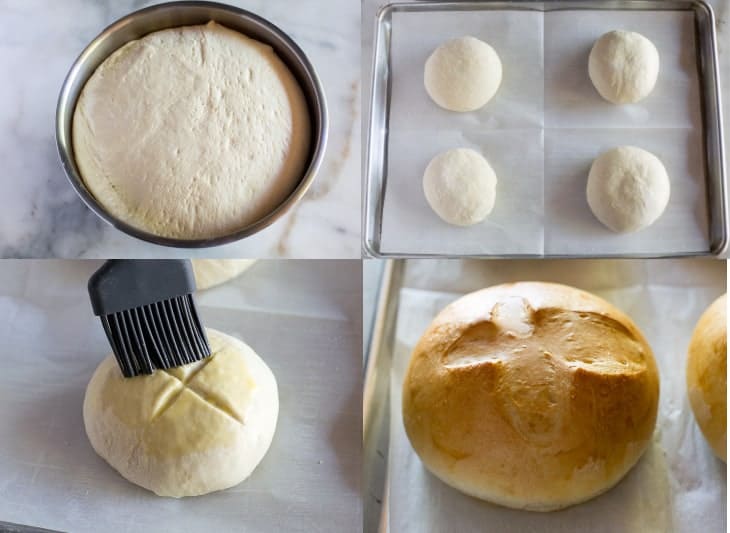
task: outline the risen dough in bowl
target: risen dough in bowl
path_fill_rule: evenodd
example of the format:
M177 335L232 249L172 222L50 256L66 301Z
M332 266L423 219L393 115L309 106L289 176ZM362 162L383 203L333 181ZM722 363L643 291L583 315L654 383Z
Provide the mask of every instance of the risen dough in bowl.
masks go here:
M256 259L191 259L196 283L197 290L204 290L224 283L238 276L248 269L255 263Z
M502 80L502 65L497 52L488 44L470 35L445 42L437 48L426 61L424 71L424 83L426 91L436 104L448 110L462 112L474 111L487 103L495 94Z
M595 88L604 99L616 104L635 103L649 95L655 86L660 66L659 55L653 43L641 34L635 32L616 30L602 35L595 43L589 55L589 76Z
M492 210L495 203L497 178L493 169L482 155L472 149L460 148L440 153L429 162L423 176L423 190L428 203L435 213L446 222L453 225L464 226L472 225L482 221Z
M278 396L275 378L267 366L251 348L239 340L214 330L206 329L213 355L199 362L145 376L124 379L112 354L102 361L88 384L83 406L83 414L86 431L94 450L125 478L161 496L178 497L200 495L234 486L247 478L264 456L273 438L278 414Z
M538 511L560 509L592 498L614 486L635 464L651 440L657 414L659 383L656 365L649 345L630 318L601 298L568 286L533 281L495 286L466 295L445 308L430 325L414 349L403 385L403 421L411 444L427 468L446 483L467 494L505 506Z
M727 395L727 298L724 294L714 302L701 316L694 330L688 350L687 371L687 391L693 412L699 426L716 455L724 461L726 460Z
M595 159L589 173L586 192L588 204L598 220L613 231L623 233L637 231L654 223L663 213L668 203L670 195L670 181L663 164L656 156L645 150L630 146L621 146L605 152Z
M72 131L74 156L87 189L110 214L139 229L167 238L190 239L216 238L233 233L262 218L284 201L300 181L307 163L310 140L310 125L306 102L297 81L271 47L212 22L204 26L188 26L154 32L119 48L97 68L82 90L74 112Z

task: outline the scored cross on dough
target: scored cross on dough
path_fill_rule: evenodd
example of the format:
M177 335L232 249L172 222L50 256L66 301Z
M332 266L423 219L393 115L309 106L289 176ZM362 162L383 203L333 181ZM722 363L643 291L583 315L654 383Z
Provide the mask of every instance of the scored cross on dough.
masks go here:
M164 413L186 391L196 396L204 402L240 423L244 425L244 417L232 403L216 392L215 388L211 391L197 385L194 380L206 367L212 363L216 353L197 363L181 367L174 368L162 371L174 380L169 387L162 392L155 403L150 421L154 420ZM249 378L248 383L251 387L255 387L255 383Z

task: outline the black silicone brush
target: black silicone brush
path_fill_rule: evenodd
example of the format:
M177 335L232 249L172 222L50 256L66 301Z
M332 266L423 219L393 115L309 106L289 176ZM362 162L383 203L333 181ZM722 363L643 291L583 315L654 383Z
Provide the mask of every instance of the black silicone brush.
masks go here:
M131 377L141 374L151 374L157 369L166 369L198 361L210 355L210 349L204 329L198 316L192 294L196 289L191 263L186 260L109 260L92 275L87 285L94 313L99 316L120 368L125 377Z

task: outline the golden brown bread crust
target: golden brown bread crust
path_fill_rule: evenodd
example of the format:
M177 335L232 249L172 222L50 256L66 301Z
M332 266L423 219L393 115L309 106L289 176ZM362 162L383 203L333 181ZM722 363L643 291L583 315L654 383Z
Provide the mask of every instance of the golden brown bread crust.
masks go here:
M696 326L689 344L687 366L687 390L691 406L699 426L714 452L721 459L726 462L726 449L727 401L726 397L727 349L727 300L725 294L710 305L700 318Z
M448 306L436 317L415 347L403 386L403 421L411 443L428 469L445 482L466 493L505 506L535 510L554 510L592 498L616 484L638 460L651 439L657 414L659 383L656 365L650 347L631 319L603 299L568 286L535 282L499 285L467 295Z

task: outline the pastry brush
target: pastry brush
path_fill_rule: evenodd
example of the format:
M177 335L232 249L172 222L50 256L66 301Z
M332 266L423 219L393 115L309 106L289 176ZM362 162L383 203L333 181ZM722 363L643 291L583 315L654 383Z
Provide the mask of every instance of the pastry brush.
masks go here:
M94 314L100 318L118 364L125 378L143 374L151 374L157 369L166 369L199 361L210 355L210 348L192 296L196 288L191 263L186 260L109 260L93 274L88 283L88 289Z

